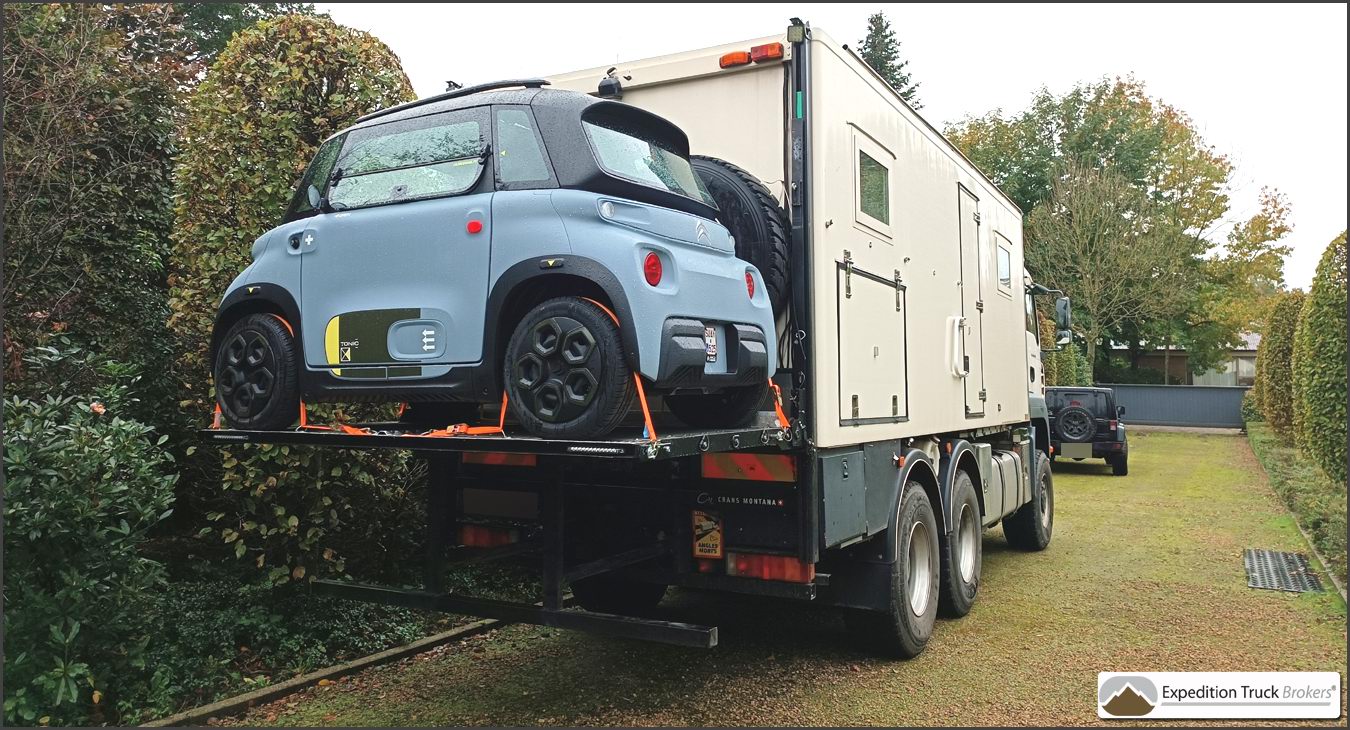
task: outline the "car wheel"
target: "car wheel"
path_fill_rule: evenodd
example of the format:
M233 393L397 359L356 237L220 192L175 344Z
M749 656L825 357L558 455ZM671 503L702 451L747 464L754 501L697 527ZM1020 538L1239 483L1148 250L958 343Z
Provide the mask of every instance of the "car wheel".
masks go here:
M504 381L511 410L529 433L546 438L582 439L602 437L612 431L629 411L635 391L633 374L626 364L618 327L608 313L596 304L578 297L563 297L545 301L528 312L517 325L506 349Z
M1126 453L1112 456L1110 463L1113 476L1128 476L1128 457Z
M891 567L889 591L890 605L886 611L849 610L844 614L848 629L863 645L900 658L913 658L923 651L932 634L937 614L940 572L939 555L939 538L935 515L927 494L919 483L911 481L905 485L896 522L896 559Z
M957 469L951 495L954 523L950 532L939 538L942 575L940 609L944 616L961 617L969 613L978 592L982 563L982 536L983 530L980 510L973 482L967 472Z
M1035 457L1036 463L1035 476L1031 491L1031 500L1014 513L1003 520L1004 531L1009 544L1018 549L1029 551L1040 551L1047 547L1052 537L1054 512L1054 495L1052 474L1048 460L1037 451Z
M1096 430L1096 422L1090 411L1081 406L1071 405L1063 408L1056 415L1056 426L1062 441L1073 443L1083 443L1091 440Z
M680 420L691 427L700 428L729 428L749 425L764 406L768 398L769 390L766 383L748 386L724 389L721 393L708 394L700 393L675 393L665 396L664 401L668 409Z
M217 349L213 369L217 401L225 423L234 428L252 430L280 430L298 421L300 402L297 368L297 347L290 326L273 314L257 313L244 317L229 328Z

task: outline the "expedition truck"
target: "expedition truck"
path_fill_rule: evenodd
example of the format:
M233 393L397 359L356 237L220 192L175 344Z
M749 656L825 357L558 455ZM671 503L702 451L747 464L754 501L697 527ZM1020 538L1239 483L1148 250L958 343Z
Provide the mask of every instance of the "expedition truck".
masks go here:
M783 33L750 41L530 80L460 90L379 113L323 147L298 187L289 220L258 245L301 260L299 306L252 271L225 297L220 322L219 356L229 365L257 351L228 349L241 313L260 321L305 365L292 396L406 399L428 422L378 423L319 430L280 415L264 429L236 418L201 433L211 443L302 443L318 448L404 448L429 464L427 552L420 591L320 580L320 588L351 598L707 647L717 644L717 628L669 620L653 612L671 585L837 605L865 645L905 658L923 651L938 613L965 615L978 595L984 530L1000 523L1014 547L1041 551L1051 542L1054 499L1034 297L1052 295L1023 271L1022 222L1018 208L848 48L795 19ZM486 599L445 591L446 563L512 557L540 561L542 594L539 604ZM632 381L638 407L611 398L597 421L557 430L544 412L562 401L536 389L556 377L566 400L571 368L601 358L592 398ZM378 134L380 118L419 131L475 120L452 153L413 151L405 165L362 161L396 152L387 141L345 153L353 138ZM400 248L421 251L422 262L403 292L389 260ZM418 364L398 355L417 352L430 329L436 360ZM474 404L474 414L428 409L444 394L443 404ZM1061 341L1068 335L1068 301L1055 302ZM343 275L309 270L326 253ZM342 349L375 342L375 361ZM420 165L437 168L405 182L396 173ZM337 235L365 215L369 228ZM497 411L476 407L503 394ZM414 216L429 201L440 211ZM439 286L454 292L435 305Z

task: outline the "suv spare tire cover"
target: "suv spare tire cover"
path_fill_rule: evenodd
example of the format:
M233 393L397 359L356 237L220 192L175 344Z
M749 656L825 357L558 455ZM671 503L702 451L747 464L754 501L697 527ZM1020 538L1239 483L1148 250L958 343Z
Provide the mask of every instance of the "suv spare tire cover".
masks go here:
M1096 421L1090 411L1083 406L1069 405L1061 409L1056 415L1056 429L1059 433L1062 441L1078 443L1091 441L1096 431Z
M742 168L720 159L702 156L691 156L691 165L719 208L718 221L728 229L735 240L736 256L754 265L760 272L766 284L771 304L776 314L784 310L789 286L787 217L767 187Z

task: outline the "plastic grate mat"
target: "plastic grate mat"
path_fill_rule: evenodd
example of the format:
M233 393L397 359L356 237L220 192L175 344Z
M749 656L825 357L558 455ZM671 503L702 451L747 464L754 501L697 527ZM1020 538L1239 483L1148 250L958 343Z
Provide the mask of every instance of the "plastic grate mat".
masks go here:
M1248 579L1248 586L1253 588L1294 592L1322 592L1323 588L1319 578L1311 568L1306 556L1302 554L1249 548L1244 552L1244 563Z

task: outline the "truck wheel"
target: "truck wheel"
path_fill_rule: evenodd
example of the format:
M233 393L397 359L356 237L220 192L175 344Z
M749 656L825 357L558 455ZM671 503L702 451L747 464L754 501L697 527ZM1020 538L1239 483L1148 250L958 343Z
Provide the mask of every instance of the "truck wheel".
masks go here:
M784 311L789 281L788 254L789 248L786 215L767 188L744 169L720 159L702 156L690 156L691 166L718 205L720 222L727 227L735 240L736 256L754 265L763 276L774 312Z
M635 392L633 375L626 363L617 325L598 305L577 297L563 297L548 300L531 309L518 323L506 349L504 381L510 406L522 425L533 435L546 438L580 439L601 437L613 430L628 412Z
M902 495L896 527L898 534L887 537L896 540L896 558L890 572L890 607L885 611L851 610L844 614L849 630L867 646L881 649L885 654L902 658L913 658L923 651L933 631L937 613L940 574L939 539L935 515L927 494L919 483L912 481L906 484Z
M1128 476L1128 458L1127 454L1120 454L1110 457L1109 462L1112 468L1112 474L1115 476Z
M940 596L940 608L944 616L959 618L968 614L976 598L980 580L982 563L982 525L980 509L973 483L968 473L958 468L952 492L952 506L955 522L951 531L939 540L941 560L942 589Z
M227 331L216 353L214 368L216 398L225 422L233 428L256 430L278 430L288 427L298 419L300 400L297 378L297 347L290 329L282 320L272 314L256 313L242 318Z
M1052 536L1054 503L1053 482L1048 460L1037 451L1035 458L1036 462L1035 476L1031 490L1031 500L1017 511L1003 520L1004 532L1010 545L1018 549L1029 551L1040 551L1049 545Z
M655 608L664 597L667 590L665 585L641 582L608 574L603 574L572 582L571 589L574 597L579 605L587 611L623 615L643 615Z
M769 390L765 384L723 389L720 393L707 394L699 393L675 393L665 396L664 401L668 409L680 420L691 427L704 428L742 427L750 424L766 402Z

